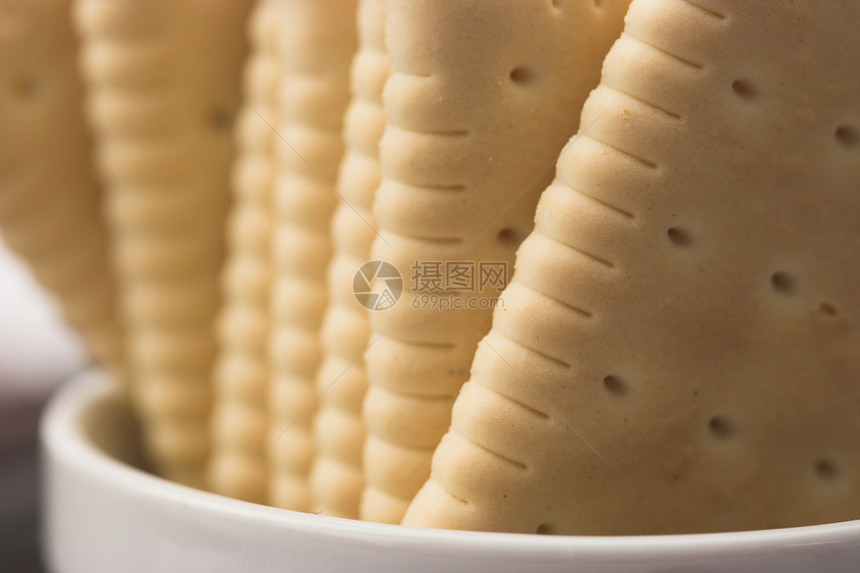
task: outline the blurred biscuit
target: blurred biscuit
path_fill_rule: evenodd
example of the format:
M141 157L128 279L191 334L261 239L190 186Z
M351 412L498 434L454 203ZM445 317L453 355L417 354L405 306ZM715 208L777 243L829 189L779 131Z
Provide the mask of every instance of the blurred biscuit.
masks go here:
M128 320L130 373L143 424L145 445L156 470L170 479L197 486L203 485L203 468L209 450L208 417L216 343L214 321L219 301L218 278L224 254L225 215L229 202L229 170L233 157L232 118L240 100L240 70L246 54L245 21L252 0L213 2L202 0L167 1L81 0L76 5L76 22L83 41L81 65L87 83L90 121L96 135L98 167L106 184L109 221L114 238L116 265L122 290L121 307Z
M282 74L279 87L278 118L267 120L277 132L273 196L272 291L272 328L269 347L271 376L268 398L269 426L267 458L270 469L269 502L274 506L306 511L312 506L308 476L314 453L311 429L317 397L315 378L322 356L320 330L327 301L325 278L332 251L329 226L338 198L332 187L343 152L342 129L343 116L349 101L349 67L357 46L354 1L320 2L312 0L289 0L282 3L283 18L278 41L279 68Z
M81 335L93 358L121 374L122 360L121 326L116 306L116 285L109 255L109 233L103 218L100 187L92 166L90 135L84 119L81 82L75 60L78 47L71 20L70 0L0 0L0 149L0 231L5 242L28 263L38 281L57 297L66 319Z
M222 279L224 306L219 315L219 350L215 372L215 394L212 419L213 443L208 475L209 485L214 492L263 504L267 499L268 474L265 457L268 413L266 406L269 372L267 351L270 326L269 283L271 274L270 247L272 232L271 194L274 175L274 133L257 114L274 121L278 117L277 90L280 73L277 55L277 41L281 12L277 0L262 0L257 4L250 20L251 53L245 68L244 84L245 102L239 114L237 138L238 156L233 171L233 203L228 226L228 254Z
M362 354L370 340L367 309L359 303L353 292L353 278L360 267L369 260L372 243L375 236L372 202L380 177L378 148L385 122L381 102L382 90L388 74L388 64L384 46L384 0L362 0L357 10L359 47L352 64L350 81L352 98L344 120L344 156L339 168L338 188L343 200L336 208L332 221L333 256L328 272L329 303L322 325L323 359L316 378L317 390L322 393L313 427L316 456L310 477L314 512L348 518L358 519L360 497L364 482L361 460L365 434L361 411L367 383Z

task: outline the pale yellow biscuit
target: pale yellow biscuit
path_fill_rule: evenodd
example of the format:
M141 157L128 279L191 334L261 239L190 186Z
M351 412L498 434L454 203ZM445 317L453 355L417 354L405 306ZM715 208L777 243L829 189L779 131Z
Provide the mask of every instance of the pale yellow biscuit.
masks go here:
M429 475L431 454L449 425L451 405L467 375L477 343L490 327L491 307L495 305L519 243L530 231L539 193L552 178L554 158L577 128L581 104L598 81L601 60L621 29L626 2L442 2L425 0L389 2L385 36L392 69L383 97L387 125L381 144L382 181L373 206L384 240L376 239L372 256L397 266L405 282L402 298L390 309L372 313L373 343L364 357L370 384L363 415L369 432L364 460L367 484L360 513L364 519L399 523L411 499ZM494 264L501 280L481 280L481 264ZM455 269L444 271L448 263L463 263L472 280ZM462 309L440 311L441 301L464 305ZM441 265L440 282L431 281L435 265Z
M267 349L270 326L269 300L270 252L272 221L271 196L275 165L273 143L276 135L264 120L275 121L278 116L277 89L280 76L277 53L277 39L281 23L280 4L274 0L262 0L254 7L249 26L251 53L245 67L244 86L245 102L239 115L237 134L238 157L233 170L233 188L234 200L228 226L228 255L222 280L225 303L219 317L219 351L215 373L216 392L212 418L213 443L208 475L209 486L214 492L263 504L267 499L267 472L265 454L268 414L266 406L268 367Z
M240 99L240 70L246 54L245 20L252 1L160 0L147 1L81 0L76 4L76 21L83 40L81 66L88 85L90 119L97 138L98 166L107 187L108 214L114 237L116 265L123 290L121 305L129 325L129 361L135 399L143 420L144 441L156 471L173 479L193 485L203 485L203 466L209 450L208 412L211 399L211 379L216 346L214 320L220 301L218 279L224 253L225 215L229 200L229 169L233 156L232 117Z
M516 275L474 360L471 379L455 403L451 430L435 453L432 476L409 508L405 525L566 534L649 534L773 528L860 518L860 417L856 406L860 400L860 265L860 79L858 75L860 3L851 2L704 0L634 0L623 34L605 60L601 84L584 105L581 132L559 157L556 179L540 199L535 230L518 251Z
M280 86L279 117L274 125L278 133L274 202L275 224L272 256L274 268L272 306L274 324L270 344L272 376L269 398L269 424L270 503L276 506L305 511L312 507L308 476L314 453L311 429L317 397L314 381L322 356L320 330L327 299L325 277L331 255L330 223L337 199L333 186L343 151L342 130L343 116L349 101L349 67L357 46L356 31L356 3L352 1L320 2L309 0L290 0L283 3L284 21L279 38L279 59L283 76Z
M27 261L39 282L57 296L66 319L82 336L93 357L121 375L122 336L116 305L116 285L108 251L109 234L103 219L100 188L92 168L90 136L84 120L81 83L76 64L78 42L72 30L70 0L0 0L0 177L0 230L6 243Z
M339 171L337 187L343 200L336 208L331 225L334 253L328 272L329 307L326 311L322 329L323 360L316 378L317 390L321 395L313 429L316 457L311 472L312 510L321 514L358 519L360 497L364 484L361 462L365 431L361 411L367 384L362 354L369 341L370 330L366 308L359 303L353 292L353 278L360 267L369 260L372 243L375 236L372 203L380 178L378 147L385 123L381 99L384 84L388 74L388 63L384 48L384 0L362 0L357 10L359 47L352 64L350 81L352 98L345 117L343 135L346 147Z

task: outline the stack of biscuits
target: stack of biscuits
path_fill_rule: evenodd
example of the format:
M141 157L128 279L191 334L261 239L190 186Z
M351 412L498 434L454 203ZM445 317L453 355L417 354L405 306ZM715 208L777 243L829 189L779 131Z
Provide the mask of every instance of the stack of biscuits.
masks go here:
M120 381L140 418L150 469L167 478L243 500L298 511L411 526L564 535L662 534L775 528L860 518L860 198L860 4L853 2L706 0L153 0L0 0L0 231L61 305L97 360Z

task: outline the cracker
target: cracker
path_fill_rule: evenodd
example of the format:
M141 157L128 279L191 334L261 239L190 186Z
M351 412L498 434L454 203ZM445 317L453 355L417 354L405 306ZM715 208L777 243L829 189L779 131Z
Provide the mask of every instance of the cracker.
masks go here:
M128 319L130 372L134 397L143 421L144 441L156 471L175 480L200 487L209 444L207 419L211 394L211 375L216 343L213 323L219 303L218 278L223 258L225 215L229 199L229 168L233 155L231 120L239 101L240 69L247 50L244 29L251 0L212 2L204 0L150 1L81 0L75 7L76 22L83 40L81 64L88 88L90 120L96 134L98 167L106 184L109 219L116 247L116 263L122 290L120 305Z
M368 435L364 460L367 483L360 512L364 519L398 523L412 497L429 475L431 454L449 425L451 405L467 375L477 343L490 327L491 306L498 295L498 284L479 285L479 278L465 291L448 291L449 285L413 285L414 266L463 262L474 264L473 277L482 262L510 265L519 242L530 231L538 194L551 180L553 163L564 143L576 131L582 102L599 80L600 62L621 29L626 2L486 2L476 1L447 2L429 1L392 1L387 8L386 40L392 69L383 97L387 124L381 145L382 180L373 208L384 240L375 240L372 258L393 263L405 281L403 296L391 309L372 313L373 342L365 357L370 386L364 408ZM425 297L455 295L464 305L471 299L485 308L438 311Z
M120 374L122 360L122 334L116 306L116 285L108 251L109 236L101 208L101 191L92 167L90 135L84 119L81 81L77 73L76 57L78 43L73 32L69 0L1 0L0 5L0 147L0 230L6 243L28 263L38 281L57 297L66 320L79 332L93 358Z
M317 396L314 380L321 361L322 347L319 336L327 300L325 278L331 255L330 223L338 197L329 185L334 184L344 147L341 136L343 116L349 101L349 67L356 49L356 5L354 1L320 2L312 0L289 0L282 3L283 15L278 52L282 76L278 101L279 117L271 124L277 129L275 182L273 192L274 229L272 252L272 329L270 343L269 444L266 452L270 468L269 501L272 505L297 510L310 510L311 504L308 476L314 453L311 427Z
M601 83L584 106L581 133L559 157L556 179L542 196L533 232L519 250L515 277L474 360L471 379L455 403L451 430L435 453L431 478L416 497L403 523L410 525L485 530L571 534L649 534L760 529L860 518L860 481L858 477L860 325L860 80L858 75L860 3L748 2L729 0L633 0L622 37L606 57Z
M366 308L357 301L352 289L355 272L369 259L375 233L371 203L380 178L378 147L385 123L381 100L383 87L388 74L388 63L384 47L384 0L361 0L357 12L359 48L352 63L350 85L351 101L344 120L345 149L338 176L338 188L343 201L338 204L331 223L333 255L328 272L327 288L330 302L323 321L322 336L323 359L316 378L317 390L321 395L313 427L313 436L316 453L310 476L314 512L354 519L358 518L360 497L364 484L361 460L365 434L361 411L367 383L362 354L369 341L370 328Z
M280 77L277 53L277 36L281 21L281 11L276 0L263 0L255 6L250 25L251 54L246 65L244 82L245 102L239 115L237 145L238 151L233 173L234 196L228 232L228 252L222 285L224 306L220 313L219 350L215 371L216 390L212 416L213 438L208 477L210 487L214 492L261 504L267 500L267 471L265 453L268 413L266 407L268 380L269 285L271 273L270 251L272 218L271 199L274 170L274 133L257 114L273 122L277 116L277 90Z

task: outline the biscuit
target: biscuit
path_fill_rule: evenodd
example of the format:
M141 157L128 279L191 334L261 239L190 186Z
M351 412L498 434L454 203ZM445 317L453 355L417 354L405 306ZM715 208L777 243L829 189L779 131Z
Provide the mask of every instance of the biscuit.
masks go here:
M246 65L244 81L245 101L239 116L237 142L238 154L233 173L234 198L228 231L228 252L222 283L224 306L220 313L219 348L215 371L215 394L212 418L213 437L208 477L210 488L217 493L259 503L266 502L268 474L265 457L268 414L266 404L268 381L269 284L271 275L270 250L272 221L271 198L274 169L274 133L257 114L274 121L277 116L277 89L280 77L277 54L277 41L281 11L276 0L263 0L255 6L250 22L251 53Z
M372 212L372 200L380 179L378 148L385 122L381 99L383 87L388 74L388 64L384 46L384 0L362 0L358 6L358 29L359 47L352 64L350 81L352 98L344 120L345 153L340 166L337 186L343 201L338 204L332 222L333 257L329 268L327 285L329 300L322 327L323 359L316 378L317 391L321 396L312 429L316 453L310 476L314 513L358 519L360 495L364 484L361 460L365 434L361 411L367 384L362 354L370 339L367 309L358 302L352 290L355 273L369 258L375 233Z
M362 519L396 523L429 474L432 453L449 424L451 406L468 372L477 343L490 327L491 314L520 241L530 231L538 195L551 179L553 163L563 145L576 130L582 102L599 80L600 62L621 29L626 2L499 2L390 1L387 8L386 41L392 70L383 95L386 125L380 148L382 179L373 207L383 239L375 240L372 258L393 263L405 281L403 296L388 310L370 313L374 343L364 356L370 386L363 411L368 434L364 463L367 483L361 506ZM480 269L493 268L502 275L488 282ZM467 306L442 310L441 301Z
M312 506L308 477L314 452L311 428L317 397L314 380L322 357L320 330L327 301L325 279L331 256L330 223L338 199L333 187L343 151L342 132L343 116L349 101L349 66L356 49L356 5L354 1L322 2L310 0L284 1L278 48L281 75L277 120L267 120L277 132L273 200L272 285L272 328L269 342L270 376L267 460L270 469L269 503L278 507L306 511Z
M201 487L204 467L209 448L208 419L216 343L214 321L220 301L218 279L224 255L225 216L229 201L229 169L233 156L232 118L240 100L240 70L246 54L245 20L252 1L211 2L203 0L147 1L85 0L75 4L75 20L82 39L81 68L87 83L89 119L96 137L98 169L105 183L109 225L114 239L116 266L121 288L121 308L128 321L128 359L134 399L142 419L144 443L156 472L180 482Z
M456 401L450 431L435 453L431 478L416 497L403 521L405 525L556 534L663 534L775 528L860 518L860 419L858 415L860 356L860 82L858 74L860 5L850 1L818 3L799 0L759 3L736 0L633 0L622 36L605 59L601 83L584 105L580 134L559 156L556 179L540 198L535 229L519 249L515 276L474 359L471 378Z
M70 0L1 0L0 5L0 146L0 230L6 243L28 263L38 281L56 296L66 320L81 336L92 357L120 375L122 366L122 329L116 306L116 284L109 253L109 234L102 211L101 190L92 166L90 135L84 117L82 86L76 63L78 43L72 28Z

